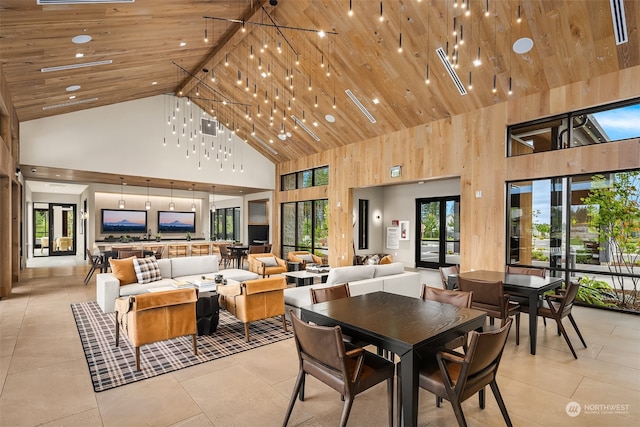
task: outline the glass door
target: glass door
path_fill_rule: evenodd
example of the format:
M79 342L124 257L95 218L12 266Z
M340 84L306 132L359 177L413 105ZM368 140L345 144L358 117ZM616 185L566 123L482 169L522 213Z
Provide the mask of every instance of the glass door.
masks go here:
M50 255L76 255L76 237L75 233L76 227L76 204L49 204L49 226L50 234L49 239Z
M416 267L433 268L449 265L459 264L460 244L460 196L449 196L447 197L416 199L416 223L421 225L416 231L418 235L416 239Z
M45 256L49 256L49 213L48 204L44 203L34 203L33 214L33 239L34 257Z

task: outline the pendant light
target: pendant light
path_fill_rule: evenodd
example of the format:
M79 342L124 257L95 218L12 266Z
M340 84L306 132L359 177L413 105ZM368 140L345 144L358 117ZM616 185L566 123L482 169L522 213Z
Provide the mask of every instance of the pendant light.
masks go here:
M170 211L174 211L175 209L175 205L172 200L173 185L174 183L172 182L174 181L170 182L171 186L171 188L169 208Z
M216 212L215 197L215 186L212 186L212 195L210 205L210 211L214 213Z
M148 178L147 181L147 200L145 203L145 208L146 210L150 210L151 208L151 204L149 198L149 184L150 180Z
M194 197L195 184L193 184L191 188L192 194L192 200L191 211L195 212L196 210L196 206L195 202Z
M119 209L124 209L125 207L125 202L123 196L124 178L125 177L120 177L121 181L121 197L119 201L118 200L118 205Z

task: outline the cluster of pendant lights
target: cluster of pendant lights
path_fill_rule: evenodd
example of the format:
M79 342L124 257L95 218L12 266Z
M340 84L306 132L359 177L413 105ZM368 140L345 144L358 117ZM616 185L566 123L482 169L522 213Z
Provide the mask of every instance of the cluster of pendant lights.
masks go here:
M124 177L120 177L121 183L121 194L120 199L118 202L118 209L124 209L126 205L123 194L123 190L125 185L126 185ZM168 207L169 211L175 211L175 204L173 201L173 187L174 183L172 180L170 183L170 202ZM150 181L151 180L147 179L147 199L145 203L145 210L151 210L150 193ZM192 193L192 198L191 211L195 212L197 210L197 206L195 202L195 184L192 184L190 190ZM215 204L213 201L215 190L215 186L213 186L212 197L212 201L210 204L210 208L213 213L216 209Z

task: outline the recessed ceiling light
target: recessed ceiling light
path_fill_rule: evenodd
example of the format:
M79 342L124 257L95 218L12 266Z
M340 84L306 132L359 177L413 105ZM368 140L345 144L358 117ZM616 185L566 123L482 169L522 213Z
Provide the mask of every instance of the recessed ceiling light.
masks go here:
M335 121L335 117L333 115L329 114L328 114L326 115L325 116L325 120L330 123L334 123Z
M77 58L81 58L85 56L84 55L83 53L76 53L75 57Z
M76 44L83 44L88 42L92 40L92 37L89 35L77 35L72 38L72 42Z
M290 132L286 132L286 136L288 137L292 137L292 133Z
M374 104L379 104L379 102L380 102L378 98L374 98L373 101Z
M79 85L72 85L68 87L67 86L66 91L70 92L79 90L82 87Z
M77 96L73 95L68 98L70 99L75 99L76 97Z
M157 81L153 81L152 84L153 85L157 85L158 82Z
M319 122L315 121L313 122L313 126L318 127L318 123Z
M532 39L525 37L519 39L514 42L513 47L513 51L518 54L523 54L529 52L532 48L534 44Z
M181 42L180 43L180 47L183 47L187 45L187 43L183 41Z

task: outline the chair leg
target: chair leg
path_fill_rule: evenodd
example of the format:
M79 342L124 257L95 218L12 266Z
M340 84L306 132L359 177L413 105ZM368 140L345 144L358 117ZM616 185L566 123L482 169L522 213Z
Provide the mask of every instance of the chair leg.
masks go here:
M246 338L246 342L250 342L249 328L249 324L248 323L244 323L245 334Z
M515 314L516 320L516 345L519 345L520 341L520 314L519 312Z
M389 423L389 427L393 427L394 413L394 397L393 392L394 384L393 377L388 379L387 380L387 387L388 401Z
M402 425L402 392L401 369L401 362L396 365L396 424L398 427Z
M287 410L283 423L283 427L286 427L290 418L296 399L299 393L300 389L304 387L304 371L300 370L298 374L294 388Z
M574 319L571 313L570 314L569 312L568 317L572 325L580 339L584 347L587 348L586 342L585 341L582 336Z
M84 285L86 286L90 280L96 268L95 264L92 264L89 271L85 277L84 281Z
M194 355L196 355L196 357L198 353L197 350L197 334L193 334L192 337L193 347Z
M509 416L505 405L500 392L497 385L495 380L490 383L491 389L498 404L506 424L508 427L512 427L512 423Z
M304 371L302 374L302 384L299 391L298 396L298 397L300 401L304 401L305 398L304 394L305 390L306 378L306 374Z
M576 353L568 336L564 327L563 327L561 319L556 319L557 326L568 345L575 359L577 359L577 357Z
M479 400L479 406L481 409L485 409L486 404L485 393L485 389L483 386L483 388L479 390L478 394Z
M117 319L118 315L117 311L116 313L116 333L115 342L115 346L118 347L119 343L119 333L120 327L119 323Z
M140 348L141 347L137 346L135 348L135 355L136 367L136 371L140 371Z
M451 399L450 402L452 406L455 415L458 422L459 427L467 427L467 424L464 415L462 411L461 405L458 399Z
M288 332L286 320L286 318L284 314L282 316L282 320L285 333L286 332Z
M346 427L347 422L353 403L354 397L349 395L346 399L341 416L340 423L340 427Z

